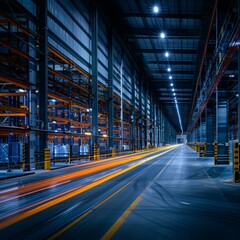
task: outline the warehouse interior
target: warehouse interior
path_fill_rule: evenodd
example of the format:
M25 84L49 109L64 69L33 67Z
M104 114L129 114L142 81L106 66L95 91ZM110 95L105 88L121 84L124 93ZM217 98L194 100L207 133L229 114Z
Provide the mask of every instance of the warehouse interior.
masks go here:
M240 0L210 0L206 1L188 0L163 0L159 1L141 0L90 0L0 0L0 9L0 161L2 169L20 168L24 171L35 169L48 169L53 162L69 162L81 159L99 160L110 156L154 148L170 144L187 143L199 152L204 151L204 156L215 157L215 164L228 164L233 158L233 144L239 141L239 127L240 85L239 22Z

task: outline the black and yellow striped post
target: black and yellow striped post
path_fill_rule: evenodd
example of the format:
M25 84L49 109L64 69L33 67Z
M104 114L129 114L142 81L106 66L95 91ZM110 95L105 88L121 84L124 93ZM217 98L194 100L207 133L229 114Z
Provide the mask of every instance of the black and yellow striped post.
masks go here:
M48 148L44 148L44 168L45 170L49 170L50 168L50 149Z
M112 157L116 157L116 148L114 147L112 147Z
M240 143L236 142L234 144L233 160L233 172L234 182L239 182L239 144Z
M22 145L22 165L23 171L26 167L26 145L24 142Z
M218 155L218 143L216 142L214 142L214 164L217 165Z
M200 143L199 148L200 149L199 152L199 157L205 157L205 144Z
M95 161L100 160L100 152L98 147L97 144L94 144L94 159Z

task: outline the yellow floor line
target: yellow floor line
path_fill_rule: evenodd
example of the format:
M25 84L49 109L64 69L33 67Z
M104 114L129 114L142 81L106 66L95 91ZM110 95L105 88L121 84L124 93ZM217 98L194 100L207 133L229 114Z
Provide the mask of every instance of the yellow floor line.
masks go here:
M138 196L135 200L129 207L121 216L115 223L101 239L102 240L108 240L112 238L112 237L118 230L129 215L134 209L142 198L141 196L142 195Z

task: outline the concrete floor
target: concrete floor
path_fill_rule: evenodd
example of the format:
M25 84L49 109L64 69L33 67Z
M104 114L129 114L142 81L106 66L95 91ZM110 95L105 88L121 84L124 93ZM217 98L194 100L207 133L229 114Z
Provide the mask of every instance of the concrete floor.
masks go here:
M213 158L201 158L191 149L184 145L134 168L91 189L68 199L2 229L0 239L133 239L145 239L149 240L164 239L192 239L221 239L225 240L238 239L240 235L240 185L232 182L232 166L228 165L213 166ZM1 204L2 217L9 212L10 206L15 210L23 208L30 204L67 191L73 188L79 188L85 184L89 184L97 179L98 175L94 174L84 178L80 178L52 189L47 190L24 197L20 197L7 203ZM61 174L72 169L69 168L62 170ZM122 166L123 169L132 164L130 164ZM99 174L108 174L111 172L104 172ZM116 171L116 167L109 171ZM37 177L43 177L44 173ZM24 211L17 214L22 215Z

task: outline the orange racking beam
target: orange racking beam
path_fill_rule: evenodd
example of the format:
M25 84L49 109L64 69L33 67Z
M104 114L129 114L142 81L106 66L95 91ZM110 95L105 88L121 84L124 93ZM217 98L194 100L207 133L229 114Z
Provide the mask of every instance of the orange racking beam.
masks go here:
M65 97L61 97L53 93L48 93L48 97L53 98L62 102L64 102L68 104L70 104L70 101L69 100L64 98Z
M53 120L59 123L60 124L68 124L69 120L69 119L59 117L51 116L49 114L48 119Z
M13 52L26 59L29 59L29 55L26 54L19 49L15 47L12 46L6 42L2 40L0 40L0 45L2 45L7 48L11 50Z
M16 22L5 14L3 11L0 11L0 15L4 17L9 22L13 25L20 29L22 32L28 35L31 34L34 36L37 34L35 32L30 30L23 27L18 23L23 23L25 22L21 21L17 23L18 22Z
M26 117L26 114L24 113L0 113L0 117Z
M73 81L69 78L58 72L50 68L48 68L48 71L57 76L67 81L73 85L84 91L88 93L89 92L88 90L77 83Z
M28 94L25 92L19 92L15 93L9 92L3 92L5 93L0 93L0 97L16 96L25 96Z
M29 112L29 111L25 109L12 107L3 105L0 105L0 110L5 110L17 113L20 113L27 114L28 116Z
M48 50L52 53L57 57L63 61L64 63L68 64L74 68L81 74L88 78L89 80L91 77L91 76L83 71L78 67L76 66L74 62L69 59L68 59L58 52L51 46L48 46Z
M86 123L79 122L71 120L69 120L70 123L77 127L84 128L89 128L90 126L90 124Z
M30 86L26 83L21 82L17 80L13 79L9 77L3 76L0 75L0 81L10 83L15 85L19 87L28 89L29 87Z

